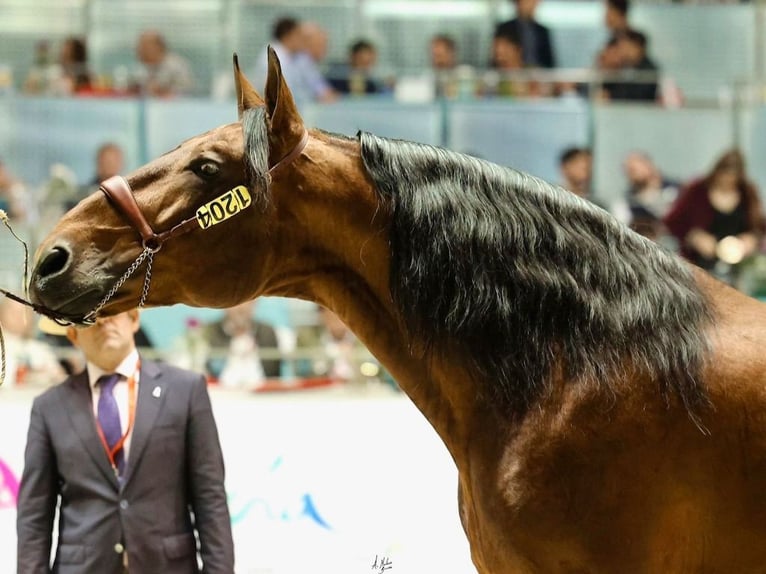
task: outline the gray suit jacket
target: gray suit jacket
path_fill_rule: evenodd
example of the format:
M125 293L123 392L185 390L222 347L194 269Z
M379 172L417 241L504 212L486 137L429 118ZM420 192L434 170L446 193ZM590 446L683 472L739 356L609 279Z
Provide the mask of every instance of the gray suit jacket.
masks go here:
M200 375L143 359L141 368L135 419L128 460L122 486L118 483L96 429L90 390L85 372L75 375L36 398L33 404L18 503L18 574L56 573L61 574L109 574L122 572L122 547L128 554L130 574L187 574L199 572L194 531L198 532L204 573L233 573L233 547L230 520L224 488L224 463L205 381ZM60 505L58 546L52 569L49 564L54 517L57 501Z

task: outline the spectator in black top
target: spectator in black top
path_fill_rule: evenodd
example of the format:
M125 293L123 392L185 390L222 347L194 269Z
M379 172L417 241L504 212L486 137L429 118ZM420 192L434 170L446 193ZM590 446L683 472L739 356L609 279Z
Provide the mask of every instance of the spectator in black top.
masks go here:
M377 93L380 89L378 84L372 77L372 71L377 61L377 51L374 45L366 40L358 40L350 46L349 51L348 64L343 66L328 75L328 80L333 88L339 92L345 94L359 95Z
M513 0L516 8L516 17L511 20L501 23L496 27L495 36L505 36L513 39L521 45L523 61L525 67L555 68L555 59L549 32L547 28L535 20L534 14L539 0Z
M633 81L617 82L605 86L609 100L623 100L653 102L657 100L658 90L658 67L647 54L647 37L642 33L635 30L628 30L617 37L617 48L621 63L621 71L627 75L627 80L631 79L631 72L636 72L642 75L650 75L649 79L638 77L633 78Z

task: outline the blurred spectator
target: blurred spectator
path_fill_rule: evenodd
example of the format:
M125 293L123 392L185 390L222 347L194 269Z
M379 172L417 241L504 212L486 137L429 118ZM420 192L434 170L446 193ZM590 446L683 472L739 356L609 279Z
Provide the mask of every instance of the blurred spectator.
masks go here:
M433 70L442 71L452 70L458 65L457 52L457 44L455 40L452 36L445 34L437 34L430 39L430 57L431 67Z
M325 29L315 22L302 22L300 25L300 30L303 37L304 52L312 59L317 66L321 66L325 60L328 52L328 35Z
M284 79L290 87L293 97L298 105L311 101L330 102L337 100L338 94L323 76L312 57L308 55L304 32L299 21L293 18L286 17L276 21L272 30L273 41L272 46L279 58ZM253 83L257 89L265 90L268 67L268 55L265 47L261 53L252 76Z
M636 231L654 240L658 240L663 232L662 220L677 197L678 193L679 183L664 176L648 155L638 151L632 151L623 159L623 171L628 182L628 187L626 195L630 212L630 226Z
M68 37L64 42L61 47L59 58L59 64L62 72L56 92L63 95L74 94L87 91L91 89L91 73L89 69L87 49L85 39L77 37Z
M356 382L374 380L382 380L390 378L382 372L378 362L335 313L323 307L318 307L318 324L314 326L303 326L296 331L296 352L319 351L319 355L312 358L299 360L296 366L296 375L300 377L325 377L344 382Z
M117 144L113 142L107 142L99 146L96 155L95 173L89 184L91 186L97 186L106 179L122 173L124 168L124 156L122 148Z
M453 98L457 96L458 90L458 77L456 70L458 65L457 52L457 44L455 40L452 36L445 34L437 34L431 38L429 45L431 70L435 76L435 93L436 97L442 97Z
M541 86L536 82L514 78L511 74L523 70L523 63L521 45L512 37L500 34L493 37L491 63L493 73L485 75L484 94L505 97L525 97L538 96L542 94Z
M265 378L278 378L281 372L281 362L279 358L260 359L259 349L275 352L279 349L277 336L273 327L254 318L255 301L249 301L224 310L224 317L220 320L205 325L204 334L211 357L207 362L207 371L218 379L223 386L257 386L263 382Z
M59 67L53 60L51 49L50 42L46 40L42 40L35 43L34 58L34 62L32 67L29 71L23 85L23 92L30 94L37 94L48 93L51 85L55 82L59 74Z
M681 254L701 268L714 272L724 279L731 280L736 273L736 265L757 251L764 229L764 219L757 189L747 176L744 158L739 150L731 150L721 156L707 175L691 182L685 187L664 220L665 225L679 241Z
M636 78L632 81L616 82L605 84L604 89L609 100L623 100L657 102L658 90L658 69L656 65L647 54L647 40L644 34L635 30L628 30L617 37L616 47L620 62L620 70L627 76L627 80L631 80L631 72L653 75L653 79Z
M372 73L377 60L377 51L374 45L366 40L358 40L352 44L349 50L349 59L348 64L333 71L329 81L332 86L340 93L356 95L371 94L380 91L378 84L373 78Z
M592 168L592 153L588 148L582 147L569 147L562 152L559 159L559 170L562 179L560 185L564 188L578 196L590 200L591 192Z
M610 34L610 40L615 38L625 32L630 28L628 18L630 6L630 0L605 0L605 18L604 22Z
M535 19L535 13L539 0L513 0L516 12L515 18L497 25L494 36L505 36L517 41L521 48L523 65L529 67L551 68L555 66L555 59L550 37L549 30Z
M0 305L0 322L2 326L5 345L6 377L5 384L12 386L17 383L31 383L35 384L44 383L62 378L64 372L51 348L45 342L35 339L34 312L28 307L5 297Z
M574 146L564 149L559 158L559 166L561 177L561 186L565 189L603 209L609 212L619 221L625 224L629 223L630 215L627 202L623 200L612 203L605 202L598 198L593 189L593 158L591 148Z
M53 62L50 55L50 47L47 41L37 42L35 49L35 63L24 83L24 91L28 93L39 93L57 96L66 96L88 91L92 88L91 75L88 64L87 45L83 38L71 36L65 39L61 45L57 62Z
M0 158L0 208L7 212L10 218L17 220L25 220L28 212L27 205L27 190L23 183L12 174L8 169L5 163Z
M124 156L122 148L117 144L113 142L105 142L97 149L95 157L94 174L84 185L80 185L72 195L68 197L59 197L58 199L64 203L64 209L69 210L80 201L98 189L101 182L113 176L121 174L124 169Z
M161 97L187 95L192 91L194 82L189 63L181 56L169 50L164 37L158 32L154 30L147 30L140 35L137 43L136 54L139 64L132 79L133 83L132 89L143 95Z

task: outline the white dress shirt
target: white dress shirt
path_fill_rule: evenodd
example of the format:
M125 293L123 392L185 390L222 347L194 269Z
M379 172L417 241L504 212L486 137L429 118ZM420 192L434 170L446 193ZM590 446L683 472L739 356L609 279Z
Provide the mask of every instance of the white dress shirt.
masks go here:
M87 373L91 390L94 416L98 418L98 405L101 389L96 383L101 376L113 372L120 374L121 378L115 385L113 392L119 410L122 434L126 431L129 421L129 392L128 379L133 376L136 383L135 390L137 399L139 379L139 374L137 368L139 357L138 352L135 348L117 367L114 371L107 372L91 362L87 362ZM125 463L128 459L132 430L127 437L123 445Z

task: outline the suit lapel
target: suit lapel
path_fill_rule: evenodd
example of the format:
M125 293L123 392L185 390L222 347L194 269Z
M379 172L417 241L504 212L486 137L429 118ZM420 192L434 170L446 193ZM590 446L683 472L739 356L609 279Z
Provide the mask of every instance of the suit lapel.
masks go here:
M89 386L86 371L71 378L67 385L66 399L68 403L67 413L77 434L97 466L111 483L118 489L118 482L98 433L93 408L92 397Z
M129 482L149 439L153 427L166 397L165 383L162 379L160 370L156 363L142 360L134 425L130 442L130 447L123 487Z

